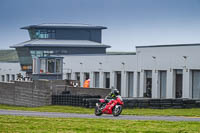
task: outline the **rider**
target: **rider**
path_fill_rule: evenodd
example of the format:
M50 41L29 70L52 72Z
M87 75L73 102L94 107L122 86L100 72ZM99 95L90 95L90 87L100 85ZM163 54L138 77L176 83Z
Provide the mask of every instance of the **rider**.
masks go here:
M119 95L119 91L117 89L113 89L106 97L105 99L117 99L117 97L122 97Z

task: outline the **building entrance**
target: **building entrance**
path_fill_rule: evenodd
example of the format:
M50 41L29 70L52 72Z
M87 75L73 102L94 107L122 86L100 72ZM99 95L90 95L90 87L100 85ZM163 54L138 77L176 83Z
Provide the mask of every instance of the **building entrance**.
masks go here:
M167 77L167 72L165 71L160 71L160 98L166 98L166 89L167 79L166 81Z
M181 70L175 70L175 80L176 84L175 82L176 94L176 98L182 98L182 94L183 82L183 71Z

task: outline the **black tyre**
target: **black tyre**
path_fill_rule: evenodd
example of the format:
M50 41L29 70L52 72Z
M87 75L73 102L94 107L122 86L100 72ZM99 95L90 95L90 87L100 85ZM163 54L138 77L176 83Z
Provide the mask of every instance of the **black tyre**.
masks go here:
M112 111L113 115L114 116L119 116L121 114L122 110L122 106L120 105L116 105L113 109L113 113Z
M102 111L100 110L99 106L96 106L95 109L95 115L97 116L101 116L102 115Z

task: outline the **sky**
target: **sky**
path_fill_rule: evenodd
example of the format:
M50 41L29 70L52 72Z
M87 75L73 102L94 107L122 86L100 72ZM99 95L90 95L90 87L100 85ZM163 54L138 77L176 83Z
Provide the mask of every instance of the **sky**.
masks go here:
M134 52L136 46L157 45L175 44L192 43L200 43L200 0L0 0L0 49L8 49L12 45L29 40L29 36L27 31L19 28L30 25L45 23L79 23L103 26L109 28L102 31L102 43L113 46L107 50L110 51L123 51Z

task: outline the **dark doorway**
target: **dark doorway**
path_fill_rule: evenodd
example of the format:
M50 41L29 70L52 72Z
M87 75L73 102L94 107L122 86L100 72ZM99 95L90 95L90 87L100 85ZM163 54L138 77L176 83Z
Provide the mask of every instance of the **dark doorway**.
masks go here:
M182 90L183 84L182 86L183 82L183 74L182 70L175 70L176 74L175 72L176 79L175 77L176 85L175 83L176 91L176 98L182 98Z
M116 89L118 89L121 95L121 72L116 72L116 79L115 82L116 80L115 86L116 84Z
M138 72L137 77L137 95L139 98L140 94L140 72Z
M192 73L192 98L199 99L200 97L200 70L193 70Z
M134 77L132 76L134 76L133 72L129 72L127 73L128 75L128 97L133 97L133 81Z
M110 73L109 72L105 72L104 75L104 87L106 88L110 88Z
M167 77L167 72L165 71L160 71L160 98L166 98L166 91Z
M144 97L151 98L152 92L152 71L150 70L146 70L145 73L146 81L146 85L144 95Z

